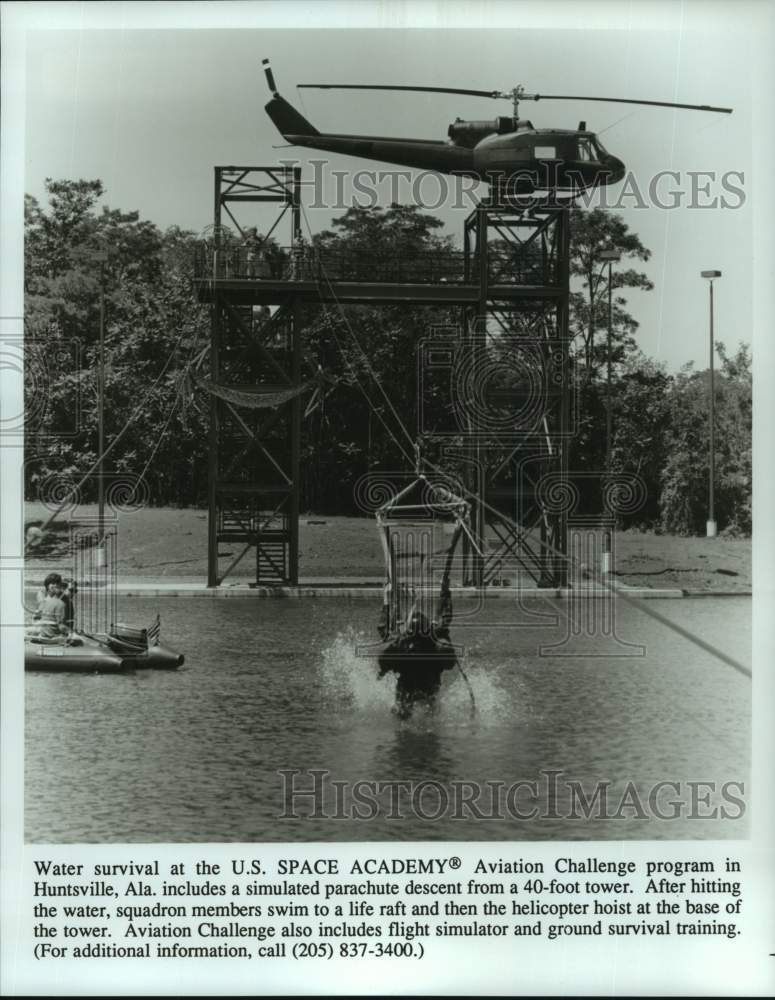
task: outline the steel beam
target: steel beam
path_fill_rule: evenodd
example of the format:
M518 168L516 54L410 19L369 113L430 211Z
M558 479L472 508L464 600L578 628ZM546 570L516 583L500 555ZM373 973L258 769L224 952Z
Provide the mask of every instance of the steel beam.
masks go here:
M258 583L261 567L277 575L276 583L298 583L298 517L299 507L300 397L296 397L273 412L271 419L260 421L213 395L210 400L209 463L208 586L218 586L251 548L255 548L255 576ZM267 389L266 375L286 389L301 383L301 321L295 283L290 283L282 294L267 282L260 296L244 295L244 287L256 284L256 280L208 282L208 294L202 295L202 281L197 284L201 300L211 303L211 380L237 388ZM223 223L230 220L241 233L248 224L237 221L251 204L276 203L279 213L269 232L273 232L281 220L289 219L293 242L300 237L300 169L287 167L215 167L213 259L210 263L211 276L223 245ZM221 575L219 571L218 541L242 542L246 546ZM271 324L259 326L251 306L261 304L287 305L287 315L275 313ZM284 334L286 350L279 359L271 338L278 332ZM224 438L231 428L246 441L243 448L234 452L232 440ZM243 476L235 482L232 475Z
M197 294L200 302L210 303L219 295L227 296L230 302L243 305L284 303L296 299L300 301L385 304L399 302L433 305L477 305L481 298L479 281L474 283L344 282L326 282L264 279L202 278L197 281ZM560 299L563 293L556 285L522 285L500 283L488 285L488 299L501 302L517 302L528 299L538 301Z

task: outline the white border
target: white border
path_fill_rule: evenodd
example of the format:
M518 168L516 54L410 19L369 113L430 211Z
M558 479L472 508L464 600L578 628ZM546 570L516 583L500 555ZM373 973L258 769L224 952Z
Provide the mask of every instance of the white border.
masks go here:
M757 889L748 899L751 924L757 928L758 947L766 938L775 952L775 860L775 801L771 771L775 753L773 709L775 702L775 648L772 571L775 543L773 472L769 452L775 419L775 398L769 376L775 369L775 280L775 250L772 171L775 157L772 126L774 7L765 0L730 3L693 1L686 3L558 0L540 4L493 0L473 8L466 2L383 2L294 0L280 3L2 3L2 109L0 247L0 314L3 332L20 330L20 265L24 106L24 31L36 28L148 27L158 29L182 26L200 29L223 27L388 28L431 27L442 29L470 27L474 17L480 27L674 30L688 8L729 25L730 43L748 45L754 93L760 97L754 109L754 168L751 197L756 207L754 267L755 530L754 547L753 815L751 844L725 845L748 858L750 881ZM22 871L23 719L23 677L14 665L21 663L22 645L18 630L0 630L4 666L0 678L2 702L0 777L2 784L2 991L6 994L17 985ZM507 980L499 990L480 965L482 989L513 992L606 990L627 994L656 984L640 965L614 963L604 980L593 971L602 959L590 949L575 958L571 976L561 974L569 956L563 951L562 962L526 984ZM5 620L18 593L21 545L21 488L16 450L2 447L0 457L3 490L0 509L1 571L0 613ZM708 979L702 994L769 994L775 984L775 959L750 954L721 976L713 957L714 942L707 941ZM22 382L0 370L2 416L19 412ZM451 966L431 980L424 969L423 988L452 992L469 981ZM253 989L305 989L299 978L253 984ZM78 984L61 985L41 976L41 991L79 992ZM370 970L374 991L412 986L378 977ZM132 992L116 985L112 973L107 982L90 985L109 993ZM359 975L355 981L338 981L342 993L365 985ZM674 985L679 990L688 984L676 966ZM649 851L666 850L669 845L649 843ZM621 850L634 853L638 845L628 842ZM307 984L310 991L323 987L322 980ZM438 852L439 844L428 846L428 855ZM422 854L422 845L412 845L413 853ZM223 991L231 992L224 971ZM723 86L724 66L717 68Z

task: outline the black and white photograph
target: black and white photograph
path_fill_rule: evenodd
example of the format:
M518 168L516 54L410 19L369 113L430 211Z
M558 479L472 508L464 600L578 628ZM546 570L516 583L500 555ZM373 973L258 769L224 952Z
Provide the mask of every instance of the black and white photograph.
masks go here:
M7 993L134 992L172 991L279 992L715 993L766 995L773 984L772 882L765 735L771 728L772 653L768 440L772 246L764 56L774 14L767 3L615 2L541 4L4 3L2 328L4 875L18 868L19 888L3 902L4 924L35 914L23 970L4 957ZM597 948L629 955L623 986L598 971L576 981L550 966ZM233 899L207 924L188 922L219 877ZM454 970L480 947L496 963L483 979ZM325 958L353 959L339 981ZM139 976L116 985L121 960Z

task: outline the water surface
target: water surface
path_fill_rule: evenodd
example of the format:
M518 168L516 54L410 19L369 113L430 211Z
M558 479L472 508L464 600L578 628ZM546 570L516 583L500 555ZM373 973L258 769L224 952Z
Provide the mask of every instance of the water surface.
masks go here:
M520 609L501 599L482 609L460 605L452 637L466 647L460 661L471 688L458 670L446 675L435 712L419 711L406 722L395 717L392 676L377 680L374 660L358 654L358 646L373 639L378 608L373 601L191 598L121 601L122 619L145 624L161 610L164 641L186 653L186 666L177 672L140 672L121 676L32 674L26 675L26 836L30 842L216 842L364 840L481 840L745 838L748 808L726 802L729 818L723 817L723 782L748 783L751 681L623 602L615 605L618 641L598 635L606 620L591 604L571 635L568 603L544 600ZM745 598L649 601L650 606L749 664L751 601ZM427 781L413 814L410 794L388 784L375 791L365 820L353 810L352 786L332 782L415 782ZM317 769L325 816L310 816L311 800L295 799L296 818L282 818L288 769L298 769L296 788L311 788ZM567 783L580 782L589 801L597 781L606 783L607 806L585 818ZM476 807L461 805L461 781L485 785ZM647 799L657 782L679 783L661 790L657 807L675 819L659 819ZM519 787L510 806L504 793L518 781L536 783ZM713 790L689 782L714 782Z

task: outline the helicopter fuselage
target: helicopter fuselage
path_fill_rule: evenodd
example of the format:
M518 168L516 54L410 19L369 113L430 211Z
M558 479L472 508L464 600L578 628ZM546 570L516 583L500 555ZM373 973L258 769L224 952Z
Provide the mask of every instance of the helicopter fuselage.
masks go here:
M289 144L447 174L470 176L492 184L512 186L521 191L544 189L582 189L616 182L624 176L625 167L622 161L606 152L593 133L583 130L535 129L530 122L508 118L497 118L491 121L457 121L450 126L447 141L319 132L282 97L276 94L266 106L266 111Z
M500 183L530 186L539 189L571 189L582 190L594 186L615 183L624 177L625 165L621 160L605 152L594 134L589 131L536 129L528 122L526 127L504 134L495 133L484 136L473 148L474 167L478 176L485 180L498 179Z

